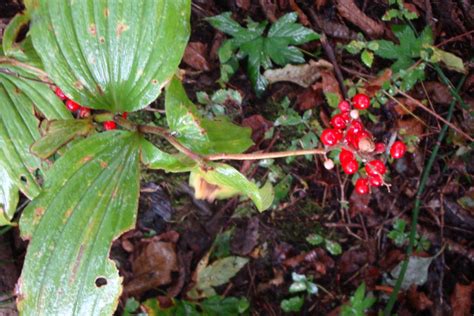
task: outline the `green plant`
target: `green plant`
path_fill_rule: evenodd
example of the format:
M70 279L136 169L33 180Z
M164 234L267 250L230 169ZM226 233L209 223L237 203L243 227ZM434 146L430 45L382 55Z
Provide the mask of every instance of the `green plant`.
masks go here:
M389 0L389 5L392 7L396 7L390 9L386 11L382 18L383 21L390 21L395 18L401 19L412 20L418 18L418 14L415 12L411 11L406 8L403 0Z
M318 289L317 285L312 282L312 277L308 277L294 272L292 274L292 279L293 281L289 288L289 292L293 294L296 293L306 292L308 296L312 295L316 295L318 293ZM300 311L304 303L304 296L295 296L288 299L282 300L280 306L284 312L296 312Z
M267 85L267 81L261 74L261 68L267 69L272 67L272 62L277 64L283 66L289 63L305 63L303 53L293 45L298 45L306 43L313 40L319 39L319 35L310 29L304 27L297 23L297 13L292 13L286 14L279 19L265 32L267 28L267 22L255 22L249 19L247 23L247 28L242 27L239 23L232 19L230 11L220 15L208 18L208 22L217 29L233 37L225 41L219 49L219 59L221 63L221 80L225 82L230 78L237 69L239 60L247 58L247 72L257 94L261 95L264 91Z
M342 248L340 244L336 242L326 238L319 234L314 233L307 236L306 241L310 244L314 246L323 245L327 251L328 251L333 255L340 255L342 252Z
M409 232L406 232L406 228L407 222L401 219L397 219L393 224L393 229L386 236L391 239L398 247L401 247L408 243L409 237ZM414 246L417 251L427 251L430 247L430 241L424 236L420 236L417 232L415 236Z
M350 298L349 303L343 306L341 310L341 316L362 316L366 315L366 311L376 302L376 298L371 296L366 296L365 289L365 283L362 283L357 289L353 296Z

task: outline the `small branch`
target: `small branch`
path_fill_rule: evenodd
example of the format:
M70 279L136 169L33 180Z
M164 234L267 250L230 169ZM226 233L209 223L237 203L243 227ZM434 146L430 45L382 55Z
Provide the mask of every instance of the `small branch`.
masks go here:
M236 154L217 154L209 155L204 157L205 159L210 161L221 160L252 160L271 159L289 157L295 156L310 155L323 155L327 152L323 149L311 149L309 150L298 150L277 152L261 153Z
M427 107L419 101L402 91L398 89L395 91L399 94L400 94L416 104L418 106L432 115L437 119L441 121L451 128L470 141L474 141L474 138L467 134L459 128L447 120L442 117L438 114ZM458 101L457 98L454 98L455 101Z

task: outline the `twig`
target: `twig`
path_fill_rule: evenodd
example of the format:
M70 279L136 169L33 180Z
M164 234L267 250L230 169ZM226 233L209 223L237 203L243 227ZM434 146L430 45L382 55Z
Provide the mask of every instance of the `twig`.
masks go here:
M448 124L443 126L443 127L439 135L430 157L423 171L418 191L415 199L415 203L412 214L412 220L408 246L407 251L407 258L403 261L399 275L393 291L390 296L389 301L384 311L384 316L390 316L395 303L408 267L409 258L412 255L416 237L416 228L418 220L422 196L434 162L436 158L441 144L448 128ZM450 105L446 121L449 123L452 117L456 99L453 99ZM464 75L458 85L457 90L460 89L465 79Z
M275 152L259 153L237 154L216 154L205 156L205 159L210 161L221 160L252 160L269 159L289 157L293 156L312 155L323 155L327 152L323 149L310 149L308 150L299 150L287 151Z
M467 134L463 131L447 120L442 117L438 114L427 107L419 101L402 91L398 89L395 91L399 94L400 94L415 103L424 110L428 112L432 115L437 119L441 121L451 128L470 141L474 141L474 138ZM458 99L454 97L454 101L458 101Z

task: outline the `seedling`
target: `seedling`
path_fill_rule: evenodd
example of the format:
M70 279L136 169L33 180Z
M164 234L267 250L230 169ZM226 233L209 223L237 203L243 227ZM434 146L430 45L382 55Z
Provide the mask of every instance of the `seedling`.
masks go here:
M292 276L293 283L290 285L289 292L293 294L305 292L307 296L316 295L318 292L318 288L316 284L312 282L312 277L308 277L294 272L293 271ZM303 296L295 296L288 299L283 299L280 305L284 312L295 312L300 311L304 303L305 297Z
M406 227L407 223L402 219L397 219L393 225L393 229L386 236L391 239L399 248L407 244L409 239L409 232L406 231ZM430 242L425 236L421 236L416 232L415 239L415 243L414 245L417 251L425 251L429 250L430 246Z
M350 298L349 303L343 306L341 310L341 316L365 316L368 309L376 302L376 298L371 296L367 296L365 292L366 288L363 282L357 289L353 296Z
M306 239L306 241L310 244L314 246L323 245L325 249L331 253L333 255L340 255L342 252L342 248L339 243L336 242L326 238L319 234L310 234Z

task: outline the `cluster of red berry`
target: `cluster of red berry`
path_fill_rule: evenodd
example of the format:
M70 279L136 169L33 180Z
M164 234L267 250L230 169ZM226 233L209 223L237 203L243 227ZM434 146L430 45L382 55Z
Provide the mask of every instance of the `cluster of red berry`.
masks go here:
M65 101L65 105L68 110L74 113L78 113L78 116L81 118L89 117L91 114L91 109L87 107L83 106L68 98L64 93L59 87L55 87L55 93L57 97L58 97L63 101ZM112 130L117 128L116 123L113 121L107 121L103 123L103 126L105 130ZM124 115L126 115L125 112Z
M338 107L340 111L332 117L330 123L332 127L324 130L320 137L323 144L334 149L340 149L339 160L342 168L345 173L349 175L356 174L359 170L359 161L365 162L365 172L367 176L362 175L356 180L355 187L356 192L360 194L365 194L369 193L371 187L379 187L385 184L383 177L386 172L386 167L384 162L374 156L384 154L386 149L385 143L374 143L373 137L371 133L365 129L363 124L359 117L359 111L368 109L370 105L370 99L367 95L359 93L352 98L352 105L347 101L343 101L339 103ZM391 156L396 159L402 158L406 151L406 145L401 141L395 141L391 146L389 151ZM332 169L335 163L330 159L326 159L324 166L328 169Z

